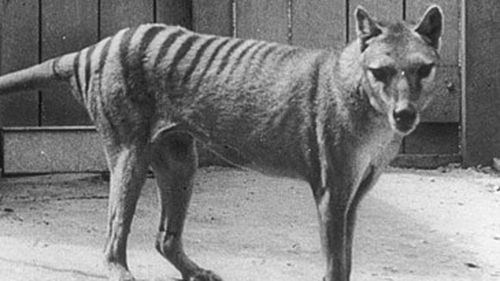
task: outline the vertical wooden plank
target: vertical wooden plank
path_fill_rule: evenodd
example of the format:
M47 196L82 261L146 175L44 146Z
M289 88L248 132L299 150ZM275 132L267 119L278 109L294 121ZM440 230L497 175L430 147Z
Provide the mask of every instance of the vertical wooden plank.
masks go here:
M375 18L380 20L391 21L402 20L403 16L403 0L349 0L349 29L348 40L351 41L356 38L356 34L355 30L356 26L353 15L356 8L359 5L363 6L371 16Z
M43 60L58 56L67 53L79 50L96 42L98 38L97 33L97 10L98 0L79 1L67 0L46 0L42 2L41 12L42 16L41 39L41 55ZM42 92L42 125L46 126L53 125L77 125L90 124L90 120L84 107L77 102L68 89L58 88L48 91Z
M421 18L428 7L433 4L439 5L443 9L445 23L444 26L444 33L441 42L441 47L440 51L441 57L441 64L447 66L457 66L459 58L459 44L458 44L460 36L460 0L421 0L417 1L406 1L406 17L409 22L417 22Z
M3 136L4 162L3 173L7 174L32 173L43 173L66 172L107 171L106 162L102 149L102 143L98 133L90 126L88 127L33 127L28 129L22 128L8 128L3 131Z
M291 10L292 28L292 44L312 48L327 48L334 47L338 48L344 46L346 41L346 1L338 1L320 0L316 1L296 0L292 2Z
M202 33L213 34L224 36L232 36L234 32L233 27L233 11L232 0L219 0L215 1L211 0L192 0L193 24L193 29L198 32Z
M461 89L460 70L458 66L440 66L437 70L435 85L436 85L433 91L434 99L422 114L422 122L441 122L445 123L450 122L460 122L460 105L462 92ZM458 40L455 44L459 44Z
M436 78L437 87L435 92L436 98L425 112L422 120L432 122L459 122L460 118L461 83L460 79L459 58L460 34L460 0L421 0L417 1L406 1L406 17L407 21L414 23L418 22L430 5L436 4L440 6L444 14L444 33L441 42L441 47L440 52L441 58L440 67Z
M112 35L119 31L121 29L141 24L141 23L154 22L154 0L120 1L122 0L100 0L100 32L101 38Z
M430 5L435 4L439 5L443 9L445 23L444 28L444 33L441 42L440 54L441 58L440 66L436 80L437 87L435 91L436 97L424 114L423 121L436 122L459 122L460 117L461 86L459 64L460 22L460 0L421 0L417 1L406 1L406 17L407 21L414 23L418 22Z
M192 29L192 1L166 0L155 0L156 6L156 22L164 23L170 25L179 25L187 28Z
M421 17L430 4L435 3L440 5L445 15L444 35L441 41L441 61L436 79L435 98L423 114L422 120L429 122L452 122L458 126L460 119L460 105L462 92L460 76L459 61L459 18L459 1L455 0L441 0L437 1L423 0L421 1L407 1L406 12L407 20L411 22L417 22ZM456 142L454 140L445 138L446 131L432 130L432 128L423 124L418 134L412 134L405 139L405 153L414 153L416 150L419 153L432 153L449 154L448 144ZM454 134L457 143L459 138L459 134Z
M236 37L245 38L251 38L283 43L288 43L288 0L275 0L271 1L265 0L240 0L236 2Z
M404 152L410 154L414 153L421 154L455 154L458 152L459 132L450 131L451 126L458 128L460 117L461 84L458 58L459 58L459 18L460 0L422 0L418 1L406 1L406 20L411 23L417 23L431 4L436 4L440 6L444 13L445 24L443 37L441 41L441 61L436 79L435 98L422 116L422 121L433 122L453 122L440 124L432 123L422 123L417 130L405 139Z
M0 65L2 74L18 70L35 64L39 62L39 35L38 20L39 10L38 1L28 0L20 0L16 1L2 0L1 3L0 19L1 23L0 42ZM19 126L38 125L39 109L37 91L30 91L26 92L21 92L14 95L4 96L0 97L0 126Z
M492 157L500 157L500 65L498 61L500 46L500 2L496 0L487 0L483 1L463 1L463 23L464 31L462 41L465 52L462 66L463 80L462 85L464 94L462 103L463 133L462 149L464 165L469 166L481 164L491 164Z

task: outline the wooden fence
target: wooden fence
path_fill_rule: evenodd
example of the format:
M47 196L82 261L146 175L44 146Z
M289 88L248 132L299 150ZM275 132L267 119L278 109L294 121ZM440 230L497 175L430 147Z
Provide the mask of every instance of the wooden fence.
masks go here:
M498 10L498 1L490 0L468 6L466 0L243 0L84 0L1 0L0 23L0 68L3 74L91 44L125 27L147 22L160 22L185 26L199 32L246 38L255 38L317 48L342 45L354 38L353 10L361 4L375 17L416 21L431 3L439 4L445 12L445 34L443 38L442 59L436 100L423 116L423 123L404 142L400 164L425 165L464 160L467 165L482 163L500 154L500 133L490 128L483 128L481 114L491 114L485 122L491 126L500 119L492 106L500 102L500 97L492 101L500 87L492 69L498 70L500 64L491 63L491 59L498 56L497 52L500 42L498 29L499 21L493 12ZM71 96L60 89L54 89L49 92L37 92L0 98L0 126L68 126L89 124L89 120L83 108L75 102ZM476 52L477 42L486 44L484 51ZM490 33L477 32L467 33L478 28L483 28ZM488 71L486 76L481 75L478 70ZM472 97L481 90L481 98ZM475 137L479 131L482 138ZM479 41L470 41L468 36Z

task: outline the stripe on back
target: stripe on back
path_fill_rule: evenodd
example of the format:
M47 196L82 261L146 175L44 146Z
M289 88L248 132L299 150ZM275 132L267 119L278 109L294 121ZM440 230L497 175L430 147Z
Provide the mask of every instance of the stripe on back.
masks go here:
M156 25L157 26L149 26L147 30L141 34L140 29L137 33L132 39L131 44L133 45L131 51L129 48L129 66L125 66L129 68L129 76L125 78L129 81L129 89L133 91L134 96L140 99L141 95L144 96L149 95L148 85L146 81L145 63L146 53L151 43L165 27ZM144 87L140 93L134 88L139 87Z
M159 64L166 55L168 51L172 45L177 39L179 37L186 32L182 31L184 30L179 30L175 32L171 34L170 33L164 42L163 42L160 48L153 67L155 69L157 68Z
M129 72L130 70L128 66L129 65L128 61L129 57L129 49L133 35L137 31L137 27L135 28L131 28L127 30L126 31L121 39L119 46L119 54L120 64L122 67L122 76L125 80L126 83L127 81L129 76Z
M120 58L120 62L122 66L122 74L126 87L126 91L131 99L139 102L144 100L150 98L150 94L147 88L146 78L144 73L143 60L145 56L145 52L151 42L164 27L162 26L152 26L142 25L134 29L128 30L123 36L119 46Z
M218 67L216 74L220 74L225 68L229 62L231 56L236 49L238 47L244 43L245 41L240 39L228 49L224 55L221 60L221 64Z
M181 45L177 50L172 60L169 64L169 69L166 78L167 80L171 80L179 64L179 63L185 56L192 46L195 41L199 39L199 35L191 35L184 40Z
M81 99L82 95L82 91L79 73L79 62L81 54L81 52L78 52L74 59L73 64L73 69L76 85L77 91L79 95L78 95Z
M188 82L191 78L191 76L198 65L202 57L205 53L205 51L211 44L213 42L218 39L216 38L218 37L212 37L205 41L198 49L194 58L190 63L186 72L183 77L182 82L183 85L187 84Z
M107 72L111 72L115 71L116 65L118 62L116 61L119 49L119 45L123 36L127 30L121 30L115 35L109 39L105 46L104 46L100 56L97 70L101 76L98 85L98 89L99 93L103 93L103 86L107 85L103 79L105 79ZM110 67L105 67L110 64Z
M92 45L88 51L87 50L85 65L85 88L84 95L87 96L88 94L90 78L91 74L90 75L91 69L91 58L93 53L94 53L96 46L97 45Z
M250 50L254 48L258 48L259 47L255 47L261 42L257 41L253 41L255 42L248 43L250 44L244 48L238 55L238 56L233 59L234 63L231 66L226 78L226 82L231 79L231 77L236 70L236 69L242 65L248 64L249 62L246 58L245 56L250 53Z
M268 44L269 48L265 50L259 58L259 65L262 67L265 62L270 54L275 51L279 47L276 45L269 45Z
M142 38L137 54L141 56L141 60L144 57L147 50L153 40L157 37L160 32L166 29L164 26L152 26L147 30Z
M196 92L198 90L206 75L208 71L212 66L213 62L223 47L227 45L231 40L230 38L225 38L215 49L208 60L208 61L204 68L202 73L199 76L198 82L196 84L194 88Z
M100 56L98 61L98 65L97 72L101 74L102 74L102 71L106 62L107 57L109 52L112 40L109 38L101 51Z
M256 57L258 57L260 51L266 47L267 45L268 47L268 43L262 42L259 43L261 44L257 46L255 50L252 51L249 55L248 59L245 60L244 68L241 73L244 75L246 75L251 67L251 66L255 64L253 63Z

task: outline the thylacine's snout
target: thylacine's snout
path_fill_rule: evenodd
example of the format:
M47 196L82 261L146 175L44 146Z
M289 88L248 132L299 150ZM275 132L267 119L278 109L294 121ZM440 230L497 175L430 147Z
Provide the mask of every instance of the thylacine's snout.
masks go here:
M401 107L398 107L392 111L392 115L393 125L396 130L402 134L408 134L412 132L418 124L419 118L419 114L416 108L411 103Z

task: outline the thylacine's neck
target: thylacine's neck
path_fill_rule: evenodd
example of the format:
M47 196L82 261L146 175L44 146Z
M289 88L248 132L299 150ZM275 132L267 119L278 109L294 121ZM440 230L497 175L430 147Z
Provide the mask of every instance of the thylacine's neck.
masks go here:
M327 155L335 154L333 150L343 150L347 153L351 150L362 151L379 154L389 143L399 142L401 138L392 130L386 115L376 110L371 104L362 84L364 75L360 62L361 55L357 44L353 43L344 50L340 56L331 55L326 63L322 63L318 83L324 85L318 95L318 103L323 108L318 111L320 115L318 125L324 127L319 130L323 135L318 137L323 140Z

